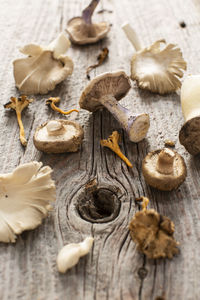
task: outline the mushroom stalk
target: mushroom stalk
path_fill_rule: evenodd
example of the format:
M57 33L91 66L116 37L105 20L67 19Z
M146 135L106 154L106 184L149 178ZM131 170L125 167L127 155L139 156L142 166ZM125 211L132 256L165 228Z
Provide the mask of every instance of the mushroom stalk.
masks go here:
M172 174L173 172L173 166L175 155L174 151L173 151L170 149L164 148L158 155L158 159L156 168L159 173L164 174Z
M19 125L20 131L20 140L23 146L26 146L27 145L27 141L25 137L25 133L23 124L21 118L21 112L16 111L17 120Z
M64 111L55 105L55 104L60 102L60 98L58 97L50 97L46 102L47 105L51 105L50 106L53 110L58 112L64 115L66 115L70 114L75 111L76 112L80 112L76 109L72 109L68 111Z
M134 116L132 112L120 105L113 95L105 95L100 98L99 101L103 106L105 106L118 121L121 125L123 129L128 133L129 139L133 142L138 142L145 138L146 135L149 127L149 118L148 114L143 114L135 116Z
M137 52L138 51L142 49L141 44L138 37L136 33L130 25L129 23L124 23L122 26L122 28L128 39L131 43Z
M100 0L92 0L88 6L84 9L82 13L82 17L86 24L90 25L91 23L92 25L92 19L91 21L93 13Z
M118 144L119 138L119 133L116 131L114 131L110 137L106 140L100 140L101 146L107 147L109 148L119 156L128 166L132 168L134 166L131 163L125 156L121 151Z

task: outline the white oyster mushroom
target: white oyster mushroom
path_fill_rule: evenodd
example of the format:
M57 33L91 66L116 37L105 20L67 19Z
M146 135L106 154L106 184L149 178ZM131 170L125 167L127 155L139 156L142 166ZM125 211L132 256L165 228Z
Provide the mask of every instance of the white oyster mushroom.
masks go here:
M20 50L23 54L28 55L28 57L15 60L13 63L14 67L14 75L16 86L21 92L27 95L32 94L45 94L54 89L56 85L62 81L67 77L72 74L73 70L73 63L71 59L67 56L62 55L69 49L70 42L62 32L55 40L46 47L42 47L38 45L33 44L29 44L25 46Z
M58 271L62 273L64 273L69 269L76 265L81 257L86 255L87 254L88 254L92 247L94 239L91 237L87 237L83 242L79 243L72 243L64 246L60 251L57 257L57 263Z
M50 204L51 202L55 201L55 186L54 182L51 178L52 169L48 166L42 167L42 163L34 161L32 162L23 164L19 166L11 173L0 175L0 241L7 243L16 241L16 236L26 230L30 230L35 228L41 224L43 218L47 216L48 211L52 208Z
M131 62L131 78L137 81L138 86L142 89L146 89L156 93L163 94L174 92L181 87L181 83L179 79L183 76L183 72L181 70L186 70L186 63L182 56L181 50L175 44L171 44L165 45L161 50L161 44L166 44L166 41L163 39L157 41L150 46L142 49L140 42L135 32L128 23L121 26L127 37L137 52L133 56Z

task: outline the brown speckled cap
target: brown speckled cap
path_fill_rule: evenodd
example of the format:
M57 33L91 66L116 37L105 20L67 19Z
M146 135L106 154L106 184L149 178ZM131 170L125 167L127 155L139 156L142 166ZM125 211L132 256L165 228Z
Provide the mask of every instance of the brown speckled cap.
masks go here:
M179 133L179 138L180 142L186 149L190 154L195 155L199 153L200 153L200 115L199 117L195 117L187 121L182 127Z
M127 94L131 86L129 78L125 73L124 71L116 71L118 72L109 73L105 73L98 76L92 80L84 90L81 95L79 102L80 107L89 111L93 112L103 107L101 103L99 101L100 98L106 95L111 95L115 97L115 99L119 101L121 99Z

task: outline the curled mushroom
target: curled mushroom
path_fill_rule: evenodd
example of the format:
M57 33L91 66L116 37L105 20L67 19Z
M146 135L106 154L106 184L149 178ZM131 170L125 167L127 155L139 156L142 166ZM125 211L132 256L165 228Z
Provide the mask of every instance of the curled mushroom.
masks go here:
M118 101L124 97L128 92L131 86L130 81L127 75L122 71L110 73L105 73L93 79L89 84L83 91L79 101L80 107L89 111L93 112L104 107L108 109L113 116L117 119L121 126L126 132L128 135L130 140L134 142L138 142L145 138L150 125L149 115L145 113L139 115L135 115L130 111L119 104Z
M150 259L164 258L166 257L171 259L174 255L179 253L178 244L173 236L174 232L174 223L167 217L161 215L153 209L147 210L146 207L149 201L147 197L143 197L143 210L136 213L133 218L129 225L130 234L133 240L137 245L139 250L146 255Z
M56 85L62 81L67 77L72 74L73 70L73 63L71 59L67 56L62 55L66 52L70 45L70 42L64 34L60 34L57 39L50 44L46 47L42 47L38 45L33 44L29 44L23 47L20 51L28 57L24 58L18 59L13 62L14 68L14 76L16 85L18 89L22 92L26 94L45 94L54 89Z
M177 152L173 150L168 148L164 148L164 149L151 152L144 158L142 165L142 171L146 182L151 186L160 190L165 191L170 191L177 188L185 179L187 174L186 166L183 158Z
M57 263L58 271L62 273L64 273L69 269L76 265L81 257L82 257L88 254L92 247L94 240L92 237L87 237L83 242L77 243L72 243L64 246L60 251L57 257Z
M37 128L34 137L34 144L37 149L49 153L55 153L74 152L78 151L79 148L84 136L83 128L77 123L73 121L65 120L52 120L43 124Z
M1 222L0 231L0 241L7 243L16 241L16 235L20 234L25 230L30 230L35 228L41 224L43 218L47 217L48 211L52 209L50 204L55 201L55 186L54 182L51 178L52 169L47 166L42 167L42 163L35 161L18 166L12 173L0 174L0 224Z
M60 97L50 97L47 101L46 99L46 104L50 106L53 110L60 113L60 114L67 115L72 113L73 112L80 112L76 109L72 109L68 111L64 111L55 105L58 104L60 101Z
M146 89L156 93L163 94L174 92L181 87L181 83L179 79L183 76L183 72L181 70L186 70L186 63L183 58L180 48L173 44L168 44L162 49L160 48L161 44L166 44L165 40L159 40L152 44L151 46L144 48L141 47L140 42L136 34L129 24L127 23L122 26L122 27L127 37L137 52L133 56L131 62L131 78L137 81L138 86L142 89Z
M90 4L83 10L82 14L83 15L79 17L75 17L69 20L67 24L67 31L69 35L71 40L73 43L81 45L95 43L105 37L110 29L110 27L108 23L103 22L96 24L97 23L92 23L92 16L95 9L100 0L92 0Z
M200 153L200 75L193 75L187 77L184 81L181 88L181 101L182 109L185 121L185 123L182 127L179 134L179 138L180 142L186 149L190 154L195 155Z
M121 151L118 144L119 138L119 133L116 131L114 131L110 137L106 140L100 140L101 146L107 147L109 148L119 156L128 166L132 168L133 166L129 160L127 158Z
M5 108L10 108L16 111L17 120L19 125L20 131L20 140L22 145L25 146L27 145L27 141L25 137L24 127L21 118L21 114L24 109L32 102L33 102L33 99L28 99L27 96L23 95L19 98L13 97L10 98L11 101L5 104L4 107Z

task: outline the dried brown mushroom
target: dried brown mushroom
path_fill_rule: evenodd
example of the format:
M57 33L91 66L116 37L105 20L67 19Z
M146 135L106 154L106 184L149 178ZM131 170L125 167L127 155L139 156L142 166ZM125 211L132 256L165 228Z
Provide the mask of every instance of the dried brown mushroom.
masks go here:
M89 111L93 112L104 107L108 109L115 119L117 119L121 126L126 132L130 140L134 142L138 142L145 138L150 125L149 115L145 113L139 115L135 115L130 111L118 103L128 92L131 86L130 81L127 75L122 71L116 71L118 72L106 73L102 74L93 79L84 90L80 98L79 103L80 107Z
M72 113L73 112L80 112L76 109L72 109L68 111L64 111L55 105L58 104L60 101L60 97L50 97L47 101L46 99L46 104L50 106L53 110L60 113L60 114L67 115Z
M37 128L34 137L34 144L37 149L49 153L55 153L74 152L78 151L79 148L84 136L83 128L77 123L73 121L65 120L52 120L43 124Z
M101 146L107 147L109 148L119 156L128 166L132 168L134 166L131 163L125 156L121 151L118 144L119 138L119 133L116 131L114 131L110 137L106 140L100 140Z
M151 186L160 190L165 191L170 191L177 188L185 179L187 174L186 166L183 158L177 152L173 150L168 148L164 148L164 149L151 152L144 158L142 165L142 171L146 182Z
M181 87L181 83L179 79L183 76L183 72L181 70L186 70L186 63L183 58L180 48L173 44L168 44L162 49L160 48L161 44L166 44L165 40L159 40L154 43L150 46L143 49L142 48L136 34L129 24L125 23L122 27L127 37L134 47L137 52L133 56L131 62L131 78L137 81L138 86L142 89L146 89L156 93L163 94L174 92Z
M23 95L19 98L13 97L10 98L11 101L5 104L4 107L5 108L10 108L16 111L17 120L19 125L20 131L20 140L22 145L25 146L27 145L27 141L25 137L24 127L21 118L21 114L24 109L32 102L33 102L33 99L28 99L27 96Z
M179 133L179 138L180 142L186 149L190 154L195 155L200 153L200 75L193 75L187 77L184 81L181 88L181 101L182 109L185 121L185 122L181 129Z
M69 35L71 40L73 43L81 45L95 43L105 37L110 29L110 27L108 23L103 22L96 24L97 23L92 23L92 16L95 9L100 0L92 0L88 7L85 8L82 13L82 16L78 17L75 17L69 20L67 24L67 31Z
M98 56L97 58L98 62L98 63L92 65L87 68L86 73L88 79L90 79L89 72L90 74L90 71L99 66L105 61L108 56L109 52L108 48L103 48L101 52Z
M167 217L161 215L153 209L147 210L146 207L149 201L147 197L143 197L144 204L143 205L143 210L136 213L133 218L129 225L130 234L133 240L137 245L139 250L146 255L150 259L164 258L166 257L171 259L174 255L179 253L178 244L173 236L174 230L174 223Z
M73 70L73 63L71 59L67 56L62 55L66 52L70 45L69 41L64 34L60 34L56 40L46 47L42 47L38 45L33 44L29 44L23 47L20 51L28 57L24 58L18 59L13 62L14 68L14 75L16 86L20 91L26 94L45 94L54 89L56 85L62 81L67 77L72 74Z
M32 230L41 224L43 219L47 216L48 212L52 209L51 203L55 201L56 195L54 182L51 178L52 169L47 166L42 167L42 162L33 161L33 162L23 164L19 166L11 173L0 175L0 227L0 241L7 243L16 241L16 236L26 230Z

